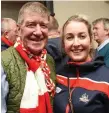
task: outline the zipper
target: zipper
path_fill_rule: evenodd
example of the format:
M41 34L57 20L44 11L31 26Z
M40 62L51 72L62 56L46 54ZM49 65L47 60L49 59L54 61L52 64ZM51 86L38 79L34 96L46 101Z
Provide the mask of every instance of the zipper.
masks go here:
M68 93L69 91L68 103L66 107L66 112L64 113L69 113L70 109L71 111L71 113L75 113L74 112L72 101L72 97L71 99L72 95L72 91L73 92L75 88L74 87L71 91L70 87L70 83L69 78L68 76Z
M74 110L72 102L72 94L75 88L71 89L70 88L70 80L68 76L68 93L69 91L68 103L66 107L66 112L64 113L69 113L70 109L71 111L71 113L74 113ZM77 78L78 80L79 76L79 72L78 68L76 68Z
M72 113L74 113L73 105L72 102L72 97L71 99L72 95L73 90L74 92L74 87L69 93L69 105Z

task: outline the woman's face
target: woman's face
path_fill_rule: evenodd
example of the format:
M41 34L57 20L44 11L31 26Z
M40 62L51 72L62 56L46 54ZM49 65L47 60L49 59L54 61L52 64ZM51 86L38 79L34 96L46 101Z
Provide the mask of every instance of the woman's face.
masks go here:
M64 29L64 48L67 55L75 62L83 62L88 60L90 48L91 44L90 37L89 35L87 26L82 22L75 21L71 21Z

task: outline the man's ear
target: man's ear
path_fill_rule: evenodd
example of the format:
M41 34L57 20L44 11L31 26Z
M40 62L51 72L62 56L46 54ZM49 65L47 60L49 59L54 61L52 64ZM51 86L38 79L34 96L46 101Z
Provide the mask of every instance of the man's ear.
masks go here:
M7 38L8 40L8 31L5 31L3 34L3 36Z
M20 25L18 23L17 25L17 29L19 32L20 28Z
M20 36L20 31L21 25L17 24L17 26L18 36Z
M109 28L108 30L108 38L109 36Z
M109 36L109 29L105 29L105 34Z

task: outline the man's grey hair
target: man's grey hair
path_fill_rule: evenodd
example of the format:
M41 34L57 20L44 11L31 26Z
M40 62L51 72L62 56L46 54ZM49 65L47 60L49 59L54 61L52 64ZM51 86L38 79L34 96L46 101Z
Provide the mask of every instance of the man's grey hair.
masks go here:
M32 13L30 12L38 13L42 15L47 15L49 20L50 12L49 11L42 3L38 2L28 2L22 6L19 12L18 19L18 24L22 24L22 23L24 19L24 14L27 13Z
M11 18L2 18L1 21L1 35L5 33L6 32L8 32L13 29L11 26L12 22L15 23L17 22L13 19Z
M109 18L99 18L95 20L91 23L94 25L100 22L103 22L104 28L104 29L109 30Z

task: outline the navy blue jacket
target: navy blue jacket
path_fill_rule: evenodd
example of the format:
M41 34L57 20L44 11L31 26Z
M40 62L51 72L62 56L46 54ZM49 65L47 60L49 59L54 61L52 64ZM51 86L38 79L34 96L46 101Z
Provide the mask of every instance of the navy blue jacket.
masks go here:
M64 64L67 57L63 52L61 41L61 38L59 37L55 38L52 38L48 39L48 42L46 47L47 51L47 53L51 55L53 58L55 62L56 74L62 65L64 61Z
M53 60L58 60L58 57L59 59L62 55L62 52L61 39L62 38L58 37L56 38L52 38L48 39L48 42L46 47L48 54L49 54L55 59Z
M57 76L57 82L56 93L54 99L54 105L53 110L54 108L54 113L73 113L71 112L71 108L73 109L74 113L109 113L109 68L107 68L104 64L103 57L98 57L93 60L93 61L82 64L68 63L69 59L65 61L67 62L62 64L64 65L62 66L61 66Z

